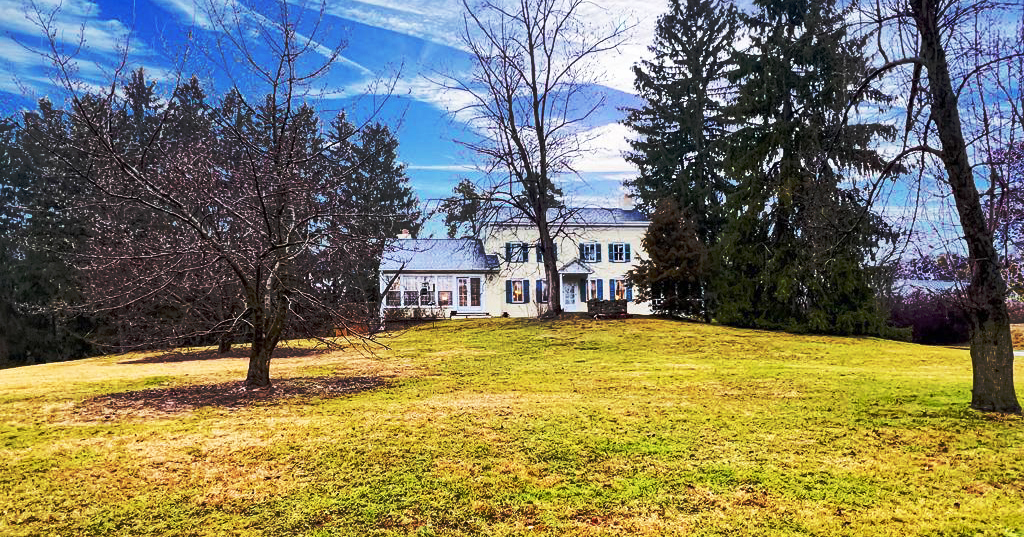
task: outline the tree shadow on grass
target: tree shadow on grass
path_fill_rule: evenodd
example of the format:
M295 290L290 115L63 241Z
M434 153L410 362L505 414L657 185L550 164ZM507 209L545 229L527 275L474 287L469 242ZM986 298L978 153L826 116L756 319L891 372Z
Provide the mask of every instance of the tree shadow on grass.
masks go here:
M156 354L119 362L119 364L138 364L171 363L191 361L201 361L225 358L230 359L249 358L250 352L249 347L241 347L222 354L215 349L187 352L173 351L161 354ZM277 347L272 354L274 358L306 357L328 352L326 348L293 348Z
M275 380L272 388L247 389L242 381L213 384L176 386L99 395L88 399L77 405L76 414L87 419L110 419L135 416L150 416L156 414L178 414L204 407L239 409L256 404L312 397L329 398L348 396L376 389L387 384L388 378L379 376L356 376L352 377L301 377Z

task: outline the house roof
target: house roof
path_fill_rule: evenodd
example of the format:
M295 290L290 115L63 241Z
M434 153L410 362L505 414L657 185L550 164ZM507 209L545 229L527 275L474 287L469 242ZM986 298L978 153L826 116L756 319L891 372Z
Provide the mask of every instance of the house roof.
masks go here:
M959 282L942 280L908 280L899 280L895 281L893 286L895 291L901 295L909 295L918 291L932 294L955 290Z
M547 211L548 221L557 225L574 226L617 225L644 224L649 223L649 219L640 211L633 209L609 208L566 208L564 209L551 209ZM495 225L522 225L529 222L517 209L507 208L498 212L495 219Z
M468 238L464 239L394 239L388 242L381 261L380 271L488 271L495 270L498 266L497 256L485 255L482 243L479 239Z
M577 259L575 259L559 269L559 274L592 274L594 271L587 265Z

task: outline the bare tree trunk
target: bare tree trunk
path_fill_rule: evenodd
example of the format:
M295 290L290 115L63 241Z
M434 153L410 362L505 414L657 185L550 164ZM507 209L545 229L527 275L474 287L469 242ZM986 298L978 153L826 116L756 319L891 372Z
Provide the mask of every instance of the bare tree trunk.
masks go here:
M563 312L560 294L560 276L558 272L557 259L557 253L555 250L554 242L550 235L550 229L545 219L541 219L538 227L543 255L545 275L548 284L549 296L549 308L548 315L553 316L560 316Z
M1013 356L1008 314L1005 301L1006 285L1000 271L998 256L985 220L963 136L956 94L953 89L946 56L942 46L938 20L939 5L933 0L910 0L912 11L921 39L919 57L927 70L931 100L931 120L935 123L942 147L942 159L953 195L971 260L971 281L967 290L968 314L971 325L971 353L973 372L972 409L1018 414L1022 410L1016 398L1013 376Z
M266 344L261 340L258 345L255 337L254 339L250 356L245 384L246 388L262 388L271 386L270 375L270 364L273 348Z

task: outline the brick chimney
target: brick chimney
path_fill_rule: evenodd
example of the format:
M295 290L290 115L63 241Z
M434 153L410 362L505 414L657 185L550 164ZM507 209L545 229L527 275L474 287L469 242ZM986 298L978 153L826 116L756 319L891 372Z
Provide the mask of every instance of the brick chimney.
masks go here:
M624 193L621 198L620 203L620 208L624 210L633 210L635 207L632 196L628 193Z

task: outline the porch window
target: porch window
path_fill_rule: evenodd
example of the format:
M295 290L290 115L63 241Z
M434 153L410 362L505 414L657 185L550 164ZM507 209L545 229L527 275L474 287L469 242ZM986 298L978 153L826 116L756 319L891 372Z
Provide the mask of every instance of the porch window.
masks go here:
M393 285L391 289L389 289L386 295L386 306L391 307L401 307L401 291Z
M420 288L421 284L418 278L414 276L402 276L402 297L404 306L417 306L419 302Z
M439 276L437 279L437 305L442 308L451 306L453 302L453 279L450 277Z
M420 281L419 300L419 306L435 305L435 293L436 289L435 278L432 276L423 276Z

